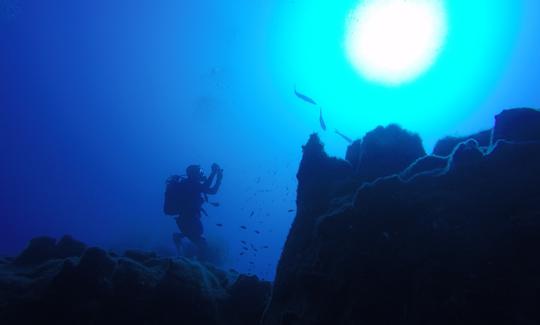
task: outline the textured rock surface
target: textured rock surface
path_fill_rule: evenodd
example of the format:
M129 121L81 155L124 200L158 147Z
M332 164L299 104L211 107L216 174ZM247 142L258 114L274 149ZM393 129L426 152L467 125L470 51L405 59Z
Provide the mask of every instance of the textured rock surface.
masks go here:
M361 181L372 181L380 177L400 172L417 159L426 155L420 137L403 129L396 125L390 125L386 127L379 127L367 133L361 141L357 141L350 145L347 152L346 158L352 165L357 179Z
M492 129L484 131L465 137L446 137L438 141L435 146L433 150L433 155L443 156L447 156L451 154L458 144L466 141L470 139L476 140L481 147L488 147L491 145Z
M521 108L519 109L506 110L499 114L495 118L495 127L493 131L493 142L495 142L502 139L510 141L540 141L540 111L528 108Z
M327 156L321 146L313 146L313 136L304 149L304 157L299 171L298 212L289 235L279 264L272 298L263 319L264 324L540 324L540 261L537 257L540 244L540 145L534 131L540 130L540 122L534 126L529 124L523 133L515 123L536 116L536 110L506 111L497 117L494 132L499 140L485 149L474 138L456 145L448 157L423 157L396 175L385 175L374 182L364 184L347 192L348 174L340 162ZM511 141L501 141L506 135Z
M232 272L226 272L215 267L187 259L162 258L151 252L127 251L124 256L112 255L97 247L85 248L83 244L67 236L57 243L53 238L43 237L32 240L27 248L13 261L4 258L0 263L0 324L247 324L257 324L270 295L270 283L261 281L255 277L249 277Z

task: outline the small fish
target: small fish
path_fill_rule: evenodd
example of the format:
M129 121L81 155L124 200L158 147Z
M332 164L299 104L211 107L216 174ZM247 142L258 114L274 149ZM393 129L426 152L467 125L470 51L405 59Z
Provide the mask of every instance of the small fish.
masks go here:
M219 223L217 223L216 226L221 227L223 227L223 224Z
M239 256L240 255L244 255L244 252L240 252Z
M219 207L220 205L220 203L218 202L208 202L209 204L215 207Z
M247 243L243 240L241 240L241 243L245 245L247 245Z
M240 228L246 230L244 229L248 229L246 227L242 225L241 227L240 225Z
M298 92L295 85L294 91L296 96L302 100L313 105L317 105L317 103L311 98L303 94Z
M322 108L320 108L320 125L323 130L326 131L326 125L323 118L322 113Z
M266 249L270 247L266 245L261 247L263 248L261 249Z
M260 234L260 231L257 230L253 231L257 234Z
M253 210L250 214L250 218L251 217L254 215L254 211Z
M251 261L248 263L252 265L255 263Z
M288 210L289 214L290 212L294 212L296 210L292 209L290 209Z
M247 251L249 249L246 247L242 247L243 249Z
M342 137L345 140L349 143L352 143L353 141L353 140L345 135L339 131L340 130L335 129L335 133Z

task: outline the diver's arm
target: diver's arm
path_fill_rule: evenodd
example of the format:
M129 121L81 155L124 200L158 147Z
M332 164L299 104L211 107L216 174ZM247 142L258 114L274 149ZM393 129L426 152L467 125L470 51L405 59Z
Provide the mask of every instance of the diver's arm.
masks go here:
M215 184L207 189L206 194L208 194L212 195L216 194L219 189L220 186L222 181L223 175L222 171L218 171L220 172L217 172L217 176Z
M205 192L210 188L215 176L217 171L213 170L212 170L208 178L204 181L202 185L203 185L203 189L205 189Z

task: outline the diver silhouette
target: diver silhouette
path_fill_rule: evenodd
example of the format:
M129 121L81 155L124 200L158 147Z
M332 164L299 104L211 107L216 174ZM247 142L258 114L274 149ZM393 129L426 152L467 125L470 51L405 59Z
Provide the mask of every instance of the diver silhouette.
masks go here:
M185 177L176 176L171 176L167 181L164 210L166 214L175 216L175 220L181 233L173 233L173 240L179 256L182 255L183 247L182 241L185 238L189 239L196 247L196 251L193 255L200 260L206 260L207 244L203 234L204 230L201 221L201 213L206 214L202 206L207 200L207 195L213 195L217 193L221 184L223 176L223 171L215 162L211 167L211 173L207 178L199 165L191 165L187 167Z

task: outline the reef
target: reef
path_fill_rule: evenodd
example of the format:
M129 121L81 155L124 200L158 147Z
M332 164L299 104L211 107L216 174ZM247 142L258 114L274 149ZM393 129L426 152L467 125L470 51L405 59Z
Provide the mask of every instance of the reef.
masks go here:
M303 149L303 156L298 173L297 214L290 230L278 267L271 300L262 319L263 325L324 324L540 324L540 260L537 255L540 246L540 112L532 109L505 110L496 116L494 128L468 137L443 139L437 145L432 155L425 155L419 137L396 126L377 129L351 144L345 160L329 157L316 134L312 135Z
M213 266L184 258L173 259L158 256L152 252L130 250L121 255L95 247L90 247L66 235L58 241L49 237L34 238L18 257L0 259L0 324L250 324L257 324L270 296L271 284L254 276L242 275L232 270L224 271Z

